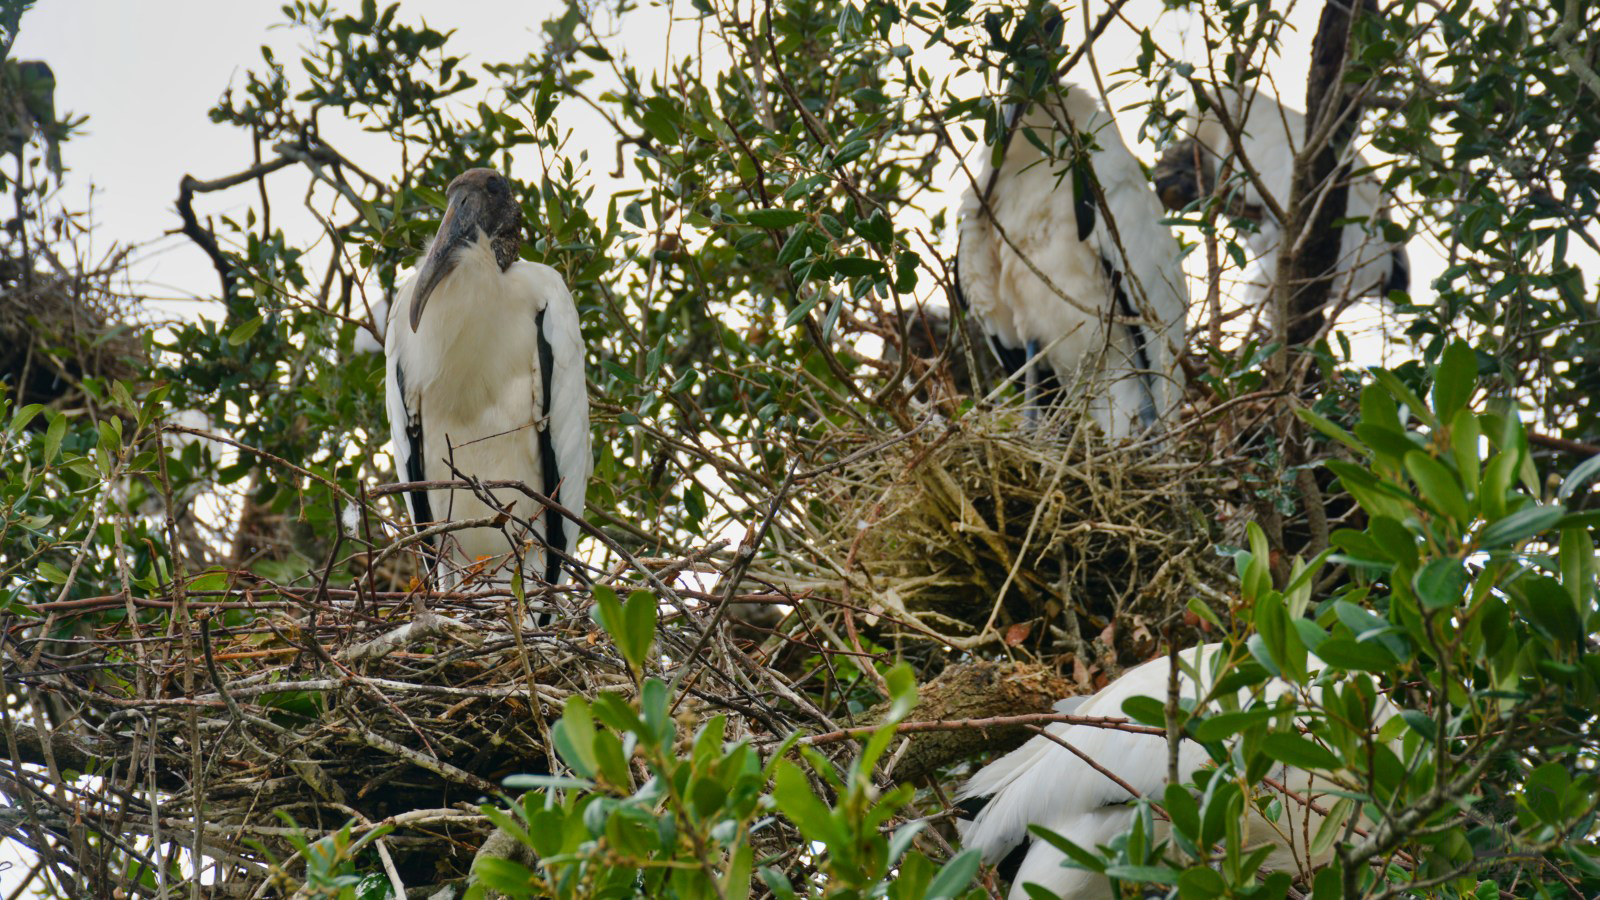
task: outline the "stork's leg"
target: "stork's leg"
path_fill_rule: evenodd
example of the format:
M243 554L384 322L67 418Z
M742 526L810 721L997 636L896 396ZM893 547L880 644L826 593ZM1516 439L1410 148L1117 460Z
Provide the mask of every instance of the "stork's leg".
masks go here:
M1040 402L1040 369L1035 360L1039 353L1039 341L1031 340L1026 343L1025 363L1028 367L1024 381L1024 403L1025 421L1031 426L1037 424Z

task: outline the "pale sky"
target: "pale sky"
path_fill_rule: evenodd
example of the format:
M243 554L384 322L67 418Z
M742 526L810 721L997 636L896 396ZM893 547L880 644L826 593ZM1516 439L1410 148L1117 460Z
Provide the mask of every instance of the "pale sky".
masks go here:
M56 109L90 116L84 131L66 145L67 207L85 208L93 187L93 207L100 249L112 242L145 243L180 225L174 205L180 180L187 173L205 181L235 172L251 164L250 139L243 130L211 123L206 114L227 87L244 83L246 70L263 68L259 46L270 45L295 78L297 49L304 41L304 32L284 27L280 3L201 0L73 0L41 3L24 16L13 57L46 60L56 73ZM402 15L422 18L438 30L456 30L450 45L475 62L514 60L540 46L537 26L559 8L553 0L474 2L407 0ZM218 282L206 256L182 236L164 238L141 254L132 276L155 296L215 296ZM367 166L373 153L389 157L387 141L351 128L344 134L333 128L328 139ZM196 208L214 215L238 212L257 199L252 185L200 199ZM289 202L274 207L291 238L316 234L309 217L294 219ZM303 186L305 178L288 170L274 179ZM334 3L334 7L360 8L358 3Z
M204 180L236 172L251 163L249 136L240 130L211 123L205 114L229 85L242 85L246 70L262 68L259 46L270 44L294 80L300 73L294 62L305 32L284 26L279 2L126 1L122 0L59 0L40 4L25 16L13 54L18 59L44 59L55 69L57 109L90 116L84 131L66 146L65 161L70 170L63 199L69 209L93 208L97 253L115 242L142 246L130 273L137 291L160 298L214 297L218 282L204 253L180 236L161 236L179 225L174 206L179 180L187 173ZM481 62L515 60L541 47L540 23L561 10L558 0L471 2L406 0L401 14L455 33L449 45L476 73ZM694 14L685 2L676 6L678 20L668 31L667 5L648 2L628 20L626 47L637 63L657 62L667 53L666 40L678 41L674 55L694 45ZM1290 30L1280 58L1269 69L1291 105L1299 105L1319 4L1301 0L1287 7ZM575 133L574 147L589 147L599 190L597 210L603 209L605 193L617 187L604 174L614 157L610 132L582 105L568 101L557 111L558 122ZM272 177L275 220L296 244L315 240L319 229L297 202L307 178L293 167ZM390 173L399 162L387 140L323 117L325 137L371 172ZM1162 45L1174 48L1195 42L1186 32L1187 14L1162 13L1160 0L1132 0L1124 10L1130 22L1159 22ZM1097 42L1094 56L1105 83L1138 52L1132 29L1118 22ZM240 214L258 199L253 184L198 199L201 215ZM1413 247L1414 289L1423 289L1439 268L1425 248ZM1105 4L1095 1L1069 25L1068 42L1081 35L1083 20L1097 18ZM1152 161L1156 148L1134 143L1135 121L1121 122L1135 154ZM182 302L156 305L164 314L197 315L205 308ZM1112 94L1118 107L1142 97L1139 85ZM961 187L953 168L945 203L955 206ZM1091 67L1080 64L1071 77L1091 81ZM335 3L335 7L359 8L356 2Z

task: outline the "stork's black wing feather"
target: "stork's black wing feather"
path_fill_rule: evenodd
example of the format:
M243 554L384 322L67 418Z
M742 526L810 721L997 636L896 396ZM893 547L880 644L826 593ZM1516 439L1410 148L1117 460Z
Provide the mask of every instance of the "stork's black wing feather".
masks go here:
M408 481L415 482L425 481L425 460L421 410L406 407L405 435L409 450L405 463L406 471L402 474ZM419 490L410 492L408 498L410 502L414 526L420 531L435 521L432 512L428 492ZM406 394L404 367L397 365L395 371L398 391L402 399ZM429 537L425 542L431 547L435 546L434 538Z
M1142 398L1140 410L1140 421L1147 427L1154 425L1158 416L1152 380L1155 376L1152 370L1145 329L1134 322L1130 321L1127 326L1133 348L1134 363L1140 371L1139 380ZM1111 259L1101 254L1102 269L1110 282L1119 314L1131 320L1136 320L1140 317L1126 291L1123 281L1123 273L1113 265Z
M1389 277L1384 287L1385 297L1394 292L1409 293L1410 289L1410 268L1409 257L1404 245L1397 245L1390 253L1390 270Z
M541 380L540 417L545 420L536 431L543 478L542 492L553 500L557 500L561 477L549 421L554 363L553 349L547 338L544 327L545 310L540 309L535 318ZM560 574L561 558L567 548L564 517L553 510L545 509L542 517L545 524L546 558L545 581L555 585Z
M1097 213L1094 197L1085 164L1074 164L1073 169L1073 186L1074 210L1079 241L1087 241L1092 233L1096 223Z

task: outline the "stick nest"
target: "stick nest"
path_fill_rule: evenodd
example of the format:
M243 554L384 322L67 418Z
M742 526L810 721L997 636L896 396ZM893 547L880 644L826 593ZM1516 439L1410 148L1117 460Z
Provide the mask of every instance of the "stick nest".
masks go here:
M34 270L30 261L0 251L0 383L13 392L15 409L34 402L65 409L83 404L82 380L87 377L129 381L138 377L146 366L141 336L143 327L135 322L136 304L111 290L111 281L121 270L120 256L101 270L54 273Z
M1179 441L1110 446L1089 427L1063 416L1029 427L1013 409L973 412L954 422L929 422L901 440L861 434L835 435L844 463L819 474L790 528L812 553L788 553L762 576L795 589L840 596L870 611L867 626L880 626L892 640L931 640L968 650L999 643L1030 649L1042 658L1082 651L1097 638L1126 660L1144 660L1195 592L1218 597L1229 579L1218 564L1205 511L1217 489L1185 457Z
M597 637L569 588L530 592L531 610L550 603L568 609L549 627L537 626L508 595L434 595L422 612L406 594L287 588L237 583L187 598L189 624L154 640L149 628L108 625L73 642L46 648L88 663L68 673L18 678L43 690L56 725L33 736L36 745L48 744L61 768L99 775L104 814L148 830L150 804L158 805L161 837L195 849L224 866L213 896L274 896L274 872L302 870L292 838L298 833L313 839L352 822L355 839L386 823L396 830L381 840L388 862L407 885L430 885L462 877L491 827L477 807L511 773L547 771L548 721L558 717L565 697L632 684L609 642ZM107 608L122 608L126 598L112 597ZM165 604L174 620L184 618L172 604Z

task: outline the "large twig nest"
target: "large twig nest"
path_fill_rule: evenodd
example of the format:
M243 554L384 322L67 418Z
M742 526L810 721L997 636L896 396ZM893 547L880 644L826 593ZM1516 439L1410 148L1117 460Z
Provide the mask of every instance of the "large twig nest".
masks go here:
M1142 659L1150 649L1126 641L1154 642L1196 590L1194 582L1224 583L1214 564L1204 510L1206 486L1175 440L1111 447L1091 429L1057 419L1030 426L1013 410L976 411L953 423L929 423L907 438L890 442L880 436L842 435L839 443L857 447L885 444L879 452L858 452L848 464L819 475L796 528L812 555L788 553L763 575L794 588L837 593L878 615L876 623L898 638L936 637L949 645L968 649L1002 642L1044 653L1080 650L1096 636L1114 637L1117 649Z
M476 808L511 773L548 770L548 723L567 696L632 683L607 644L593 641L587 621L571 615L557 625L538 627L506 596L431 598L420 612L404 596L354 598L350 590L332 590L321 600L316 588L274 595L268 585L239 583L224 597L191 597L197 621L162 649L189 655L187 664L173 664L163 652L128 656L119 641L132 633L125 621L102 626L92 652L105 666L143 674L127 678L96 677L100 665L84 665L65 675L20 678L77 701L70 740L95 741L92 756L106 761L95 772L114 783L156 780L162 817L176 821L202 820L206 855L239 862L227 879L253 888L269 858L282 860L294 852L290 837L301 829L312 839L354 821L362 828L391 819L399 828L385 843L407 882L426 884L462 877L489 826ZM129 709L151 709L148 729L130 726ZM204 782L203 809L183 786Z
M102 289L112 272L87 272L71 277L32 270L31 261L0 254L0 380L13 394L15 406L39 403L62 408L81 404L83 378L132 380L139 374L144 353L141 338L142 326L135 322L133 303Z

